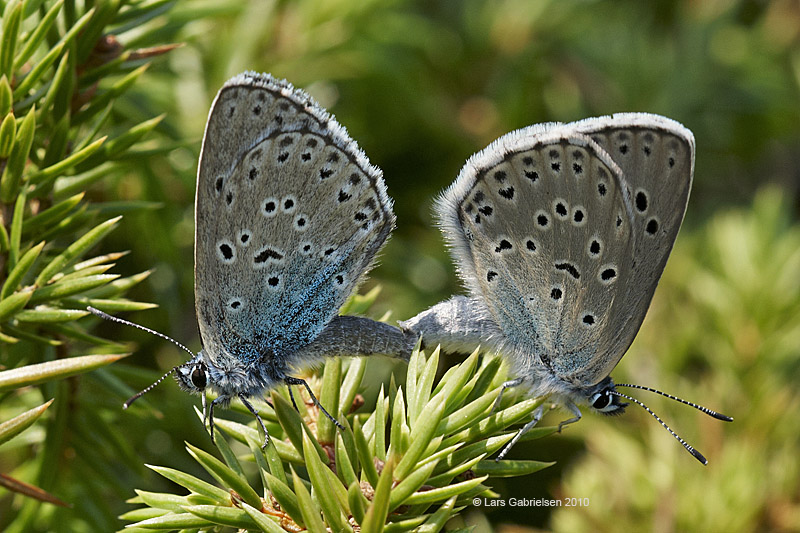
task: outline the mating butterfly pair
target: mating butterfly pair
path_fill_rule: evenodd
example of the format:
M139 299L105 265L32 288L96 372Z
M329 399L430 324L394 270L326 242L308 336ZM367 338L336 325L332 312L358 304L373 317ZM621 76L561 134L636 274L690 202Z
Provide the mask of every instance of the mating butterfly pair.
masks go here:
M272 76L247 72L226 82L210 110L201 153L196 191L195 298L203 349L193 358L171 370L184 389L200 393L213 438L213 410L237 397L254 413L266 436L264 424L248 400L282 383L304 385L317 405L309 386L291 373L321 358L338 355L407 357L421 335L423 344L451 350L473 350L479 343L499 350L508 360L517 377L503 386L525 385L534 396L546 395L575 414L561 425L580 419L579 404L607 414L621 413L625 406L620 397L644 405L617 390L609 375L632 342L644 318L684 216L693 174L695 145L692 133L676 122L651 114L628 113L565 124L549 123L506 134L468 160L457 179L436 203L436 211L469 296L456 296L397 326L337 314L369 269L396 222L382 176L338 122L305 93ZM541 408L497 457L502 458L521 435L540 421ZM699 461L706 458L669 430ZM206 387L219 394L208 406L205 400ZM684 401L723 421L731 418ZM163 378L126 402L126 407ZM105 318L127 323L94 310Z

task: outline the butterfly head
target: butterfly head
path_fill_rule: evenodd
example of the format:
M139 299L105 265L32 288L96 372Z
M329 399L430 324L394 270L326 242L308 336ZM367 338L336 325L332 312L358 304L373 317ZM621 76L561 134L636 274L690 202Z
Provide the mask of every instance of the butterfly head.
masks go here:
M185 391L199 394L204 392L210 381L208 367L199 354L186 363L177 367L175 373L175 378L179 386Z
M624 413L625 409L629 404L626 402L621 401L621 397L615 393L616 389L612 379L608 377L596 385L586 390L585 398L589 406L593 411L607 415L619 415Z

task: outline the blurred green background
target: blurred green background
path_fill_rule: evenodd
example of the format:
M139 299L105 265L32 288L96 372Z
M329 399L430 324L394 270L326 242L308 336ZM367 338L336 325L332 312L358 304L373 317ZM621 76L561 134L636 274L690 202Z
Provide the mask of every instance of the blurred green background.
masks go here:
M121 122L168 114L151 139L153 147L175 143L169 154L130 158L126 172L90 190L97 199L150 201L149 208L127 214L120 228L103 242L107 250L131 250L115 270L125 275L153 268L153 275L130 295L136 300L158 302L160 309L126 316L199 349L193 298L193 204L196 163L208 107L224 80L246 69L269 72L307 90L345 126L375 164L382 168L398 217L397 228L365 287L384 287L372 315L405 319L461 289L438 230L432 225L432 199L454 179L467 157L504 133L536 122L573 120L621 111L647 111L677 119L693 131L698 142L695 182L684 226L640 335L614 374L615 379L653 386L733 416L736 422L727 425L664 399L636 394L711 461L707 468L698 464L645 412L631 408L623 418L608 419L589 415L560 435L515 448L510 456L559 461L553 469L495 486L503 498L587 498L588 507L469 509L464 518L477 531L616 531L621 530L800 531L800 224L800 4L793 0L621 1L554 0L458 1L390 0L254 1L186 0L160 15L164 42L186 43L159 60L114 110ZM206 442L205 432L192 413L194 401L168 382L151 393L130 414L117 409L123 399L92 391L82 391L105 409L105 429L118 445L74 452L97 471L96 502L81 502L81 511L106 518L77 519L76 524L114 523L133 487L156 490L163 481L141 466L144 462L194 470L181 441ZM185 358L173 346L130 329L104 323L104 335L137 342L137 352L113 372L134 389ZM117 36L126 47L137 46L134 30ZM125 370L133 366L153 368L152 376Z

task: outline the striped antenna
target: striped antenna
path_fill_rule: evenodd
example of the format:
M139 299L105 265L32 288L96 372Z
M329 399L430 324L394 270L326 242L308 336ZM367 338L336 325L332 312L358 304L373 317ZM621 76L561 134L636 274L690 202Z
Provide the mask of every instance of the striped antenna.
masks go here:
M609 393L626 399L635 403L644 409L656 419L674 438L680 442L683 447L704 465L708 464L707 459L698 451L671 429L664 421L642 402L637 399L623 393L613 390L608 390Z
M615 387L627 387L634 388L651 392L658 394L673 400L690 406L714 418L725 421L732 422L733 418L686 400L677 397L659 390L644 386L633 384L615 384Z
M196 355L184 345L168 336L138 324L116 317L110 315L93 307L89 306L86 310L103 319L133 327L149 333L171 342L194 357ZM184 364L180 364L173 368L157 380L152 384L136 394L129 399L122 405L125 410L137 399L151 390L162 382L166 378L172 374Z

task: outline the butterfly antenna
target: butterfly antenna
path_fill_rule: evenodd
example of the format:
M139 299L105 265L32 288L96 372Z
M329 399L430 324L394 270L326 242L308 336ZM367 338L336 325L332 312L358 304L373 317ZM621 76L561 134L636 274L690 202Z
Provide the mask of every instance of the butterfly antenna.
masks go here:
M123 404L123 408L126 409L136 400L154 388L162 382L166 378L175 372L179 368L184 365L177 365L170 370L162 376L156 381L152 384L136 394L130 398Z
M616 387L629 387L644 390L658 394L678 402L692 407L714 418L724 421L732 422L733 418L686 400L677 397L659 390L644 386L633 384L615 384Z
M194 357L195 355L192 351L182 344L174 339L166 335L143 326L117 317L112 316L104 312L90 306L86 308L87 310L99 317L110 321L134 327L154 335L171 342Z
M169 341L194 357L195 354L184 345L168 336L138 324L116 317L110 315L93 307L88 306L87 310L99 317L110 321L134 327ZM129 399L122 405L125 410L137 399L151 390L162 382L166 378L172 374L183 365L177 365L149 386L136 394Z
M707 459L698 451L689 444L677 434L658 416L648 407L642 402L628 395L612 390L610 393L617 396L622 397L639 405L655 418L673 437L681 443L681 445L699 461L706 466L708 463Z

